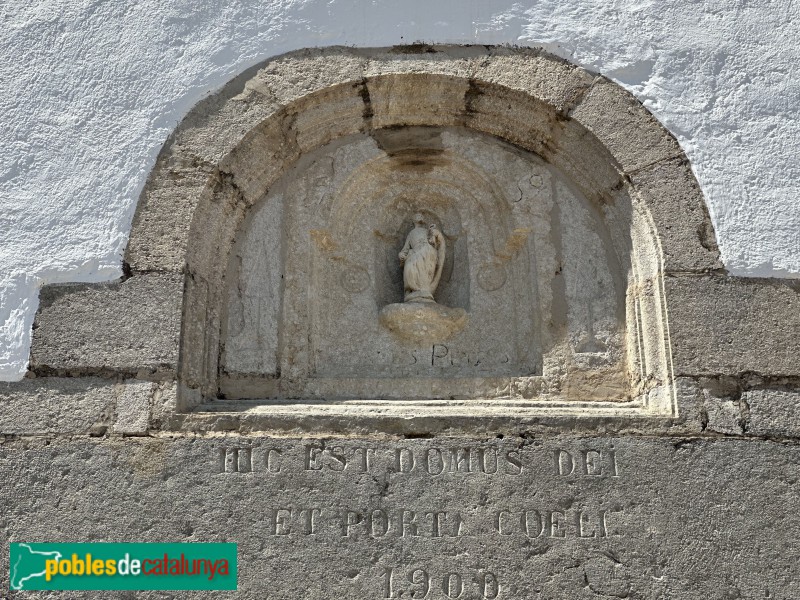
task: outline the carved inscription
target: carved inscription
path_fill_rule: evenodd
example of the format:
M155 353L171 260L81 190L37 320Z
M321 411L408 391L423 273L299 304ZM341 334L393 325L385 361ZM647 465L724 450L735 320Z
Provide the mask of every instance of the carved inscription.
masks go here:
M267 510L268 536L289 537L310 536L325 534L353 540L392 538L426 538L430 539L486 536L514 537L532 539L585 539L621 536L610 525L617 510L607 508L596 510L574 507L548 507L542 506L511 510L501 510L468 515L456 510L438 510L419 508L378 509L360 508L334 509L317 507L284 506Z
M392 365L399 368L406 367L429 367L435 370L447 371L467 367L475 369L479 372L509 365L512 359L507 353L500 350L487 349L464 351L449 344L437 343L421 349L417 349L406 351L398 351L392 354L390 359ZM384 360L383 355L377 355L376 360Z
M403 540L402 544L433 544L444 551L462 544L467 537L488 545L559 546L571 540L587 548L606 548L611 541L624 536L625 511L606 494L624 478L619 452L612 444L552 446L545 448L539 443L432 444L418 443L384 445L343 441L311 441L287 446L219 447L214 458L214 471L222 475L273 478L285 485L287 478L302 477L304 486L317 487L315 482L338 481L344 486L369 481L383 489L377 502L362 495L332 503L316 501L276 504L264 510L261 521L263 535L276 543L316 540L326 548L339 543L362 549L365 543L391 549L393 540ZM406 564L365 564L360 575L373 586L374 597L431 599L442 598L504 598L502 563L419 564L411 554ZM384 502L384 491L416 479L451 488L462 483L473 499L461 505L428 501L404 495L402 500ZM520 491L508 500L503 490Z
M218 473L248 473L253 470L252 459L252 450L249 448L222 448L218 450L217 463Z
M520 476L525 468L521 450L489 446L431 447L423 448L399 447L379 452L378 448L365 446L347 447L334 445L328 446L308 444L303 446L301 461L294 461L292 468L307 471L320 471L370 473L385 471L407 474L422 474L434 476L452 473ZM552 455L553 473L560 477L619 478L620 474L616 451L611 447L595 449L555 449ZM219 473L246 473L257 471L274 474L282 472L284 460L283 450L274 448L224 447L217 450L215 467Z
M442 448L438 447L418 448L398 447L378 455L378 449L373 447L350 447L305 445L303 453L303 471L352 471L362 473L385 471L409 474L422 473L435 476L447 473L479 473L489 475L521 475L524 469L521 451L490 446L472 447L468 446ZM620 477L616 452L613 447L598 449L556 449L553 454L553 470L556 475L564 477ZM270 472L280 472L280 450L269 449L265 461Z
M298 533L304 535L314 535L318 533L317 522L322 510L316 508L299 508L288 507L284 508L277 508L269 511L270 535L277 536L287 536Z
M291 465L295 469L300 468L304 471L323 471L369 473L384 471L410 474L421 473L434 476L449 473L481 473L485 475L521 475L525 467L521 452L514 449L504 449L493 446L469 446L442 448L437 447L413 448L399 447L379 452L378 448L365 446L349 447L306 444L303 448L301 464ZM616 450L611 446L606 448L570 449L556 448L553 452L553 473L560 477L585 477L612 478L620 476ZM259 457L254 461L254 450L246 447L225 447L218 450L216 458L216 468L218 473L249 473L253 471L262 471L268 473L281 473L283 465L283 450L276 448L257 448Z
M427 537L431 538L450 537L458 537L463 535L464 520L458 511L422 511L406 509L391 511L378 509L367 511L346 510L342 513L341 524L341 537L365 537L377 538L386 536L395 537Z
M562 449L554 450L554 466L556 474L560 476L573 476L609 477L619 477L616 455L614 448L602 450L592 450L569 451Z
M481 598L492 600L499 597L500 585L496 575L489 571L465 574L454 572L442 574L434 574L429 569L421 568L414 568L407 570L388 568L383 572L383 584L384 598L395 598L408 597L418 599L441 597L448 598L461 598L468 587L477 591Z
M600 538L609 537L608 522L608 510L588 511L577 509L555 510L526 509L519 511L500 511L495 514L495 526L497 533L503 536L518 536L523 535L528 539L542 538ZM611 532L612 536L618 534Z

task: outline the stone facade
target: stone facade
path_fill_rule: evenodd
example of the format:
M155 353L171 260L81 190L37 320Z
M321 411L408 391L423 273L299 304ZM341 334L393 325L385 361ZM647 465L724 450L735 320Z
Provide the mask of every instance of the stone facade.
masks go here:
M703 197L679 145L634 98L612 83L540 51L462 47L407 47L372 50L334 48L293 53L269 61L194 108L164 147L140 200L125 258L127 276L119 283L46 288L35 326L29 378L0 389L6 504L5 541L236 541L241 565L239 596L279 598L752 598L797 596L797 437L796 398L800 385L800 294L792 282L731 278L723 270ZM380 321L383 309L403 302L403 273L397 258L418 211L441 232L447 248L435 302L468 316L457 330L402 340Z

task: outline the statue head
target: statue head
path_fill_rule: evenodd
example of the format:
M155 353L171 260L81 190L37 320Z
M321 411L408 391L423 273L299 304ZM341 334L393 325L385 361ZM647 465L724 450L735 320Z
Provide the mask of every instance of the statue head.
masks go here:
M424 225L425 223L424 217L423 217L422 213L418 212L414 214L413 220L416 225Z

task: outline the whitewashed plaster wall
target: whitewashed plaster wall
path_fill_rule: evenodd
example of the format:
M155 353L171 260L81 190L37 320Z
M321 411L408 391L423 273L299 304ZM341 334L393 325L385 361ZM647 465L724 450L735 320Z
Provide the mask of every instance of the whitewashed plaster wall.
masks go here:
M138 0L12 0L0 4L0 248L0 380L21 379L27 363L31 328L41 285L54 282L115 280L121 273L121 260L138 196L164 140L193 105L249 66L288 50L325 45L382 46L422 42L540 46L591 70L607 75L633 92L679 140L690 159L707 198L726 267L736 275L800 277L800 125L797 114L800 109L800 4L787 0L666 1L662 0L467 0Z

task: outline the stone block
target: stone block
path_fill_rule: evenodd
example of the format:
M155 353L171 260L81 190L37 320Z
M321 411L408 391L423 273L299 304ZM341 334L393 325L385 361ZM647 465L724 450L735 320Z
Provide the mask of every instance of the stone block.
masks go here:
M793 598L799 572L800 550L793 540L800 535L795 483L800 476L800 448L768 441L600 437L563 434L526 439L513 437L470 441L460 438L413 440L282 438L246 436L9 441L0 446L0 502L4 508L3 554L8 551L7 541L180 541L233 542L238 545L238 591L221 597L269 598L273 600L407 597L427 591L430 598L622 598ZM164 592L136 592L138 598L163 598ZM168 592L170 598L196 597L196 592ZM107 598L107 592L84 592L80 597Z
M607 148L592 134L571 119L559 123L551 132L551 138L543 150L544 156L571 179L586 196L602 204L608 201L608 197L621 188L623 178Z
M220 171L225 175L230 175L233 183L242 196L242 201L249 205L254 204L264 195L274 181L301 155L291 130L293 119L292 115L285 111L281 111L252 130L233 151L220 162Z
M677 407L677 414L675 418L670 419L666 428L660 428L650 423L642 423L639 432L649 431L655 433L660 429L672 435L696 435L702 433L706 420L704 390L699 380L695 378L677 377L674 382L675 400ZM632 427L637 427L633 422Z
M676 141L634 97L619 86L607 80L599 80L593 85L570 115L595 136L606 146L624 171L629 174L641 168L664 159L679 156L682 152Z
M738 400L724 399L713 399L705 404L706 418L706 430L713 432L731 435L739 435L743 434L742 423L743 425L742 416L741 404Z
M702 193L688 163L682 157L659 162L643 168L630 175L635 194L643 201L652 218L661 243L665 272L697 272L715 270L722 268L714 230Z
M284 106L324 89L341 84L352 84L362 82L368 60L356 49L340 47L332 47L324 49L306 49L275 58L257 72L245 85L246 89L270 96Z
M247 134L265 120L280 111L282 104L271 91L252 83L253 74L251 69L231 81L221 90L197 104L181 123L170 140L173 152L207 163L216 165L225 156L238 145Z
M371 77L366 81L372 115L371 119L372 127L376 129L390 127L423 125L440 127L460 125L463 121L465 110L465 96L469 88L469 83L466 79L429 74L406 73Z
M153 392L151 404L151 423L155 429L170 419L178 411L177 390L177 385L175 381L159 382Z
M124 383L115 386L116 404L116 419L113 429L114 433L135 434L145 433L148 429L150 418L150 406L152 396L158 384L151 382L140 382L128 380Z
M796 335L800 327L800 293L797 282L707 275L703 276L665 276L664 281L675 376L734 375L751 372L764 376L780 376L799 373L800 369L800 338Z
M489 53L484 46L435 46L420 44L407 46L396 46L390 49L362 50L368 59L364 74L366 78L375 78L384 75L413 74L452 77L468 80L473 77L482 62L488 58Z
M63 378L46 377L42 378L26 378L19 382L0 384L0 435L9 435L102 434L111 425L116 404L113 383L97 378Z
M129 242L125 252L125 260L133 271L166 271L181 272L185 267L191 225L198 202L205 194L214 170L213 166L193 161L176 161L171 158L164 158L164 164L157 167L141 195L132 226Z
M291 126L298 146L305 153L336 139L368 129L371 109L365 101L366 84L361 82L349 82L332 87L317 93L312 98L300 100L293 105L294 117Z
M30 365L31 370L40 374L62 373L77 374L108 373L113 372L135 374L141 370L157 373L173 373L177 364L183 289L183 275L172 273L138 273L119 284L50 286L42 290L39 311L35 320Z
M560 113L565 113L578 102L581 97L594 81L594 77L586 71L561 59L544 55L534 50L519 50L504 48L496 48L490 52L491 60L482 61L474 72L473 77L476 81L499 85L528 94L552 106Z
M466 91L464 124L471 128L496 136L520 147L543 156L547 156L558 127L558 119L553 107L523 92L498 86L492 86L482 83L470 82L470 88Z
M230 179L223 176L226 180L224 183L220 182L205 191L196 207L189 234L190 239L202 239L204 243L193 243L186 252L186 270L193 275L198 273L209 280L224 273L227 258L237 230L246 216L250 201L244 199L240 189L230 183Z
M747 391L742 394L742 401L747 407L747 416L746 427L748 434L770 437L783 438L800 438L800 393L796 390L781 390L759 389Z

